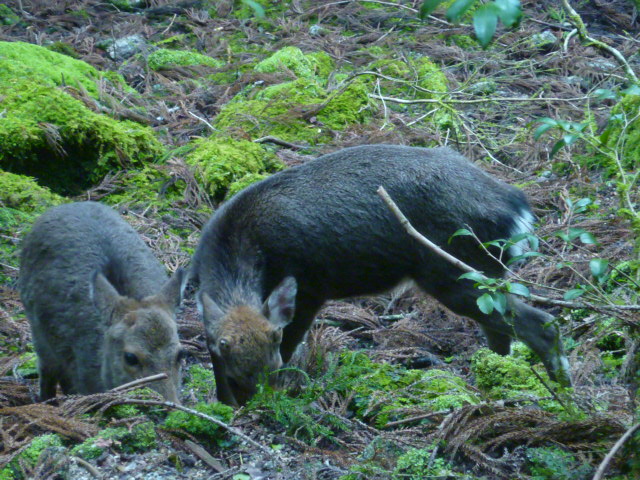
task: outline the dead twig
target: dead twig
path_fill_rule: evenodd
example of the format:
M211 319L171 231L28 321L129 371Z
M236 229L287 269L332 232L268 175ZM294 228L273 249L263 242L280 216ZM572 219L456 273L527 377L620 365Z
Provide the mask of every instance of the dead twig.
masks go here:
M624 444L628 440L631 438L634 433L640 429L640 423L633 426L627 430L623 436L616 442L609 452L605 457L594 475L593 480L601 480L609 464L618 451Z
M384 188L380 185L377 192L405 229L407 233L433 252L451 263L458 268L466 272L474 272L486 279L487 277L482 273L443 250L415 229L388 194ZM533 294L531 294L528 298L536 303L573 309L586 309L594 311L603 312L640 311L640 305L594 305L587 303L578 303L553 299Z
M304 146L297 145L278 138L271 136L266 136L254 140L254 143L264 143L268 142L283 146L289 148L293 150L299 150L305 148Z
M162 380L168 378L168 375L165 373L161 373L138 379L122 385L115 387L109 391L114 392L122 391L159 380Z
M71 456L70 459L74 461L79 465L81 466L91 474L94 478L102 480L103 476L102 475L93 465L81 458L76 456Z
M373 94L368 94L369 97L383 101L387 101L395 103L406 104L435 103L445 104L449 103L460 104L473 104L493 102L520 102L524 103L529 102L561 102L584 101L589 100L590 96L566 98L542 97L525 98L513 97L493 97L469 100L459 99L445 99L441 98L435 99L414 99L410 100ZM365 72L369 74L374 74L374 72ZM435 92L441 94L441 92Z

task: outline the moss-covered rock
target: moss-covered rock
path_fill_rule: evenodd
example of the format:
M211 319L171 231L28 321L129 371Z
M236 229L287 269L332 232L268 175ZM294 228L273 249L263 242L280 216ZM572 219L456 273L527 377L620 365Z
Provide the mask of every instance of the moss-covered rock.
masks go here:
M217 68L224 66L224 62L200 53L191 51L166 49L167 48L161 48L149 54L147 61L149 68L155 71L170 68L174 66L189 66L202 65Z
M476 351L471 360L471 370L475 375L477 386L485 392L490 397L496 399L525 398L529 396L533 399L547 397L551 394L531 371L532 366L526 359L515 356L504 356L497 354L486 348ZM546 410L554 412L562 412L562 407L556 401L547 399L539 401L539 405ZM541 365L535 365L536 371L547 383L551 383L546 372Z
M262 73L280 73L287 70L291 72L298 78L311 78L316 75L320 63L325 64L327 59L316 59L314 56L306 55L297 47L289 46L281 49L259 63L254 67L255 71Z
M199 364L194 364L188 368L183 379L183 391L194 396L199 402L210 402L215 394L215 378L213 372L210 368L206 368Z
M34 438L26 449L24 450L4 467L0 471L0 479L5 480L19 480L26 479L27 477L23 467L29 470L36 466L41 455L46 449L60 447L62 446L62 440L57 434L46 434Z
M379 58L368 65L367 70L379 72L385 77L371 76L365 77L372 90L375 84L381 95L405 99L416 99L437 100L443 97L448 90L448 82L440 67L425 56L404 58L392 58L389 52L379 47L370 47L367 52ZM397 111L416 110L432 112L426 119L431 124L442 129L448 129L455 126L455 114L449 105L436 103L430 104L428 109L419 104L411 105L388 102L386 107Z
M164 427L171 430L180 435L182 431L206 441L211 445L223 445L227 443L226 430L214 423L205 419L180 410L177 410L170 413L164 421ZM213 403L200 402L193 408L202 413L228 423L233 417L233 408L217 402Z
M0 69L0 94L3 98L4 115L0 120L0 168L35 177L43 184L60 193L73 193L87 187L111 170L143 163L154 160L164 149L151 129L130 121L118 121L90 110L83 103L62 90L27 76L5 76L7 72Z
M376 363L363 353L348 352L342 355L335 383L338 390L345 389L353 395L353 405L357 416L364 419L375 419L376 426L384 426L389 422L403 418L407 409L416 408L436 411L457 408L470 404L477 404L482 400L467 385L464 380L448 372L439 369L423 370L407 369L399 365Z
M130 429L125 427L107 428L101 431L94 437L88 439L71 449L71 454L89 460L97 458L103 454L108 448L112 448L117 451L128 453L142 452L150 450L158 446L158 438L155 429L154 423L149 421L137 424Z
M290 142L302 142L314 145L330 139L332 130L342 130L351 125L367 122L370 118L368 90L363 81L357 80L342 90L327 92L317 79L300 78L296 80L275 85L259 90L248 90L238 95L222 108L214 123L216 128L230 131L239 130L254 138L271 135Z
M40 46L22 42L0 42L0 84L6 88L5 82L15 79L26 79L37 80L38 83L51 86L70 86L85 89L93 98L98 98L99 90L96 82L102 79L113 79L113 74L105 75L87 63Z
M283 164L274 154L266 151L261 145L244 140L235 140L228 138L213 137L196 141L195 148L185 159L186 163L195 168L197 178L199 177L207 192L215 199L222 200L229 191L235 193L248 184L252 180L256 181L256 177L250 175L272 173L283 168ZM239 181L239 185L233 185Z

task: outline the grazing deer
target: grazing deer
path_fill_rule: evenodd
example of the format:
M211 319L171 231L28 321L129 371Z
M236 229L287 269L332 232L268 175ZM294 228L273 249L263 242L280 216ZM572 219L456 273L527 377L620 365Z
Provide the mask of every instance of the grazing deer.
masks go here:
M178 339L175 311L180 302L185 276L181 268L169 280L164 268L130 225L109 207L93 202L79 202L54 207L40 216L23 242L19 281L20 294L31 326L34 345L38 358L40 401L55 397L58 383L65 394L90 394L107 390L139 378L165 372L169 378L148 385L171 401L178 402L183 352Z
M508 354L512 337L520 339L539 355L552 378L569 385L569 367L553 317L510 296L506 316L494 311L486 316L475 303L481 293L470 280L458 280L463 272L410 237L375 192L383 185L415 228L446 251L489 276L502 277L505 267L484 251L471 237L456 237L449 243L450 236L463 226L471 229L482 242L512 236L532 229L533 216L523 192L492 177L449 148L419 148L385 145L370 145L344 149L274 175L247 188L223 205L205 226L192 265L191 276L199 281L198 305L202 313L220 401L233 405L245 402L255 392L259 374L277 369L289 360L310 327L316 314L326 300L383 292L408 279L456 313L478 321L493 352ZM517 254L517 244L502 255L505 262Z

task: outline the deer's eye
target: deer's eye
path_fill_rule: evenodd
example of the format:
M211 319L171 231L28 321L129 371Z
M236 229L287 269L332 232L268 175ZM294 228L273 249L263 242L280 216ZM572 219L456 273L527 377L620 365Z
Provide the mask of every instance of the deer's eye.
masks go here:
M134 354L129 352L125 352L124 355L124 359L127 364L131 366L135 366L139 364L140 363L138 357Z

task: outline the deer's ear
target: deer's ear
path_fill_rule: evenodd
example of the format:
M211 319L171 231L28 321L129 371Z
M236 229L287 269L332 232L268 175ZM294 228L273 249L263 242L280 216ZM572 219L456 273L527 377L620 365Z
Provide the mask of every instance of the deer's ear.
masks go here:
M205 326L219 323L224 316L222 309L218 305L206 292L200 292L197 296L197 305Z
M184 290L186 286L187 276L185 271L183 268L179 267L172 276L165 284L160 292L157 296L158 299L165 304L171 306L174 310L179 306L182 300Z
M295 300L297 292L297 283L294 277L290 276L284 279L273 291L266 300L263 306L263 314L268 318L272 325L279 327L283 327L290 323L293 318L295 310Z
M98 312L105 318L110 318L112 317L111 313L123 297L118 292L104 275L98 271L93 274L90 286L90 298Z

